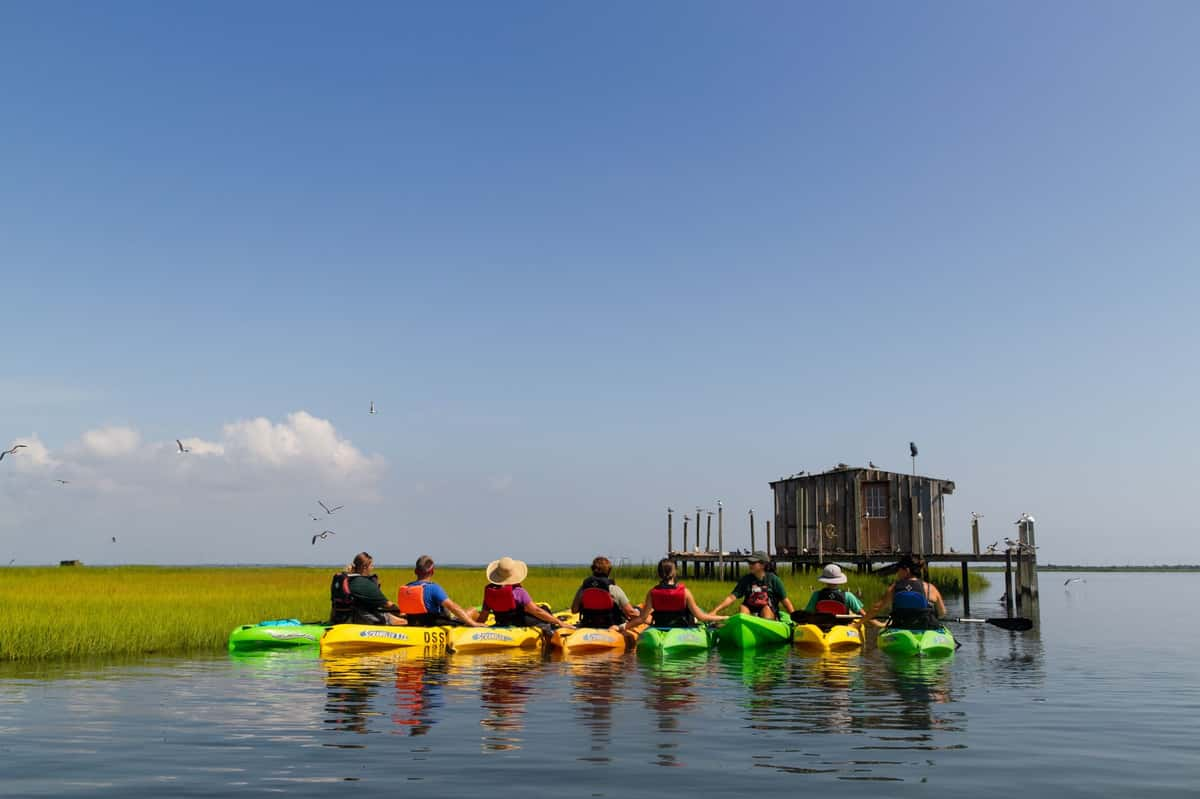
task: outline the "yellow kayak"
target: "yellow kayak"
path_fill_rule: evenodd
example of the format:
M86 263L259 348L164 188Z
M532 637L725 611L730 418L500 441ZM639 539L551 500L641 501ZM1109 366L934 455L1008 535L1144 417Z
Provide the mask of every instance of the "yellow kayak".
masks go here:
M827 632L814 624L799 624L795 626L793 642L795 646L816 652L833 651L844 651L862 648L864 638L861 621L855 621L848 624L833 625Z
M352 624L339 624L329 628L320 639L321 655L329 655L376 652L405 648L418 648L431 652L442 652L446 651L452 627L384 626Z
M628 629L623 632L610 630L606 628L580 628L572 630L557 629L550 639L550 646L562 650L564 655L574 655L602 652L622 652L635 648L638 634L645 626L634 629Z
M536 627L489 627L483 628L457 627L450 630L446 644L449 650L458 653L485 652L510 649L533 649L539 647L543 638L541 629Z

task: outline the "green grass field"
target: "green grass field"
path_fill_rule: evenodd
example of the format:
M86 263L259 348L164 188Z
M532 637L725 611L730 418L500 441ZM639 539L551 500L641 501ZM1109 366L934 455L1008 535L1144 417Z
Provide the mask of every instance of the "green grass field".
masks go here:
M162 653L223 652L229 632L238 625L276 618L326 619L329 611L328 586L333 569L297 567L131 567L0 568L0 661L32 661ZM525 585L537 601L550 603L555 609L568 606L587 569L583 567L532 567ZM436 578L456 601L467 606L478 604L485 583L482 569L438 569ZM614 575L635 604L654 583L652 565L619 568ZM815 572L793 576L785 569L780 573L794 602L801 605L818 585ZM709 609L728 593L730 583L687 580L699 603ZM848 587L867 603L878 598L888 583L884 578L851 575ZM394 596L399 585L413 578L406 568L382 568L377 571L386 594ZM931 578L948 596L961 592L958 569L933 569ZM972 592L982 589L987 579L972 573Z

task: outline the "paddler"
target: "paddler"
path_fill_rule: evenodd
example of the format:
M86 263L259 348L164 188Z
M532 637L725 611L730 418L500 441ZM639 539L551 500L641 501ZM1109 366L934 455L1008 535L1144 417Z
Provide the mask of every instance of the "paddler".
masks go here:
M843 615L863 613L864 607L861 602L853 593L837 587L846 583L848 579L838 564L830 563L825 566L818 581L824 584L823 588L813 591L804 610L810 613L817 612Z
M750 556L748 564L748 573L740 579L730 594L712 610L712 614L718 614L736 601L741 600L739 613L759 616L765 619L778 620L780 606L790 614L794 609L782 580L777 574L768 571L769 557L763 551L756 551Z
M394 626L407 624L398 607L387 599L379 585L378 577L373 573L373 558L369 553L359 552L344 572L335 575L331 587L332 608L331 623L350 623Z
M637 616L638 612L631 604L626 594L611 577L612 565L611 560L603 556L597 556L591 563L591 575L583 581L572 602L571 611L580 615L580 627L591 628L606 628L616 631L620 630L629 618Z
M923 558L914 554L907 554L897 563L896 580L885 593L864 615L864 622L870 621L886 604L891 604L890 626L902 629L932 629L940 626L939 618L946 616L946 608L939 590L933 585L920 579L926 567Z
M445 589L432 580L435 570L435 563L429 555L422 555L416 561L414 571L416 579L400 588L397 599L397 605L411 626L436 626L454 623L458 620L470 627L483 627L469 613L451 599Z
M697 604L690 590L676 580L676 567L673 560L665 558L658 563L657 570L659 584L650 590L645 597L640 614L628 622L628 627L634 627L649 622L656 627L697 627L699 622L723 622L723 617L704 612Z
M506 556L490 563L485 571L488 582L480 609L473 619L480 623L486 622L490 616L495 616L496 626L506 626L517 627L536 626L545 630L549 627L569 627L543 608L536 604L521 584L528 575L528 567L526 563Z

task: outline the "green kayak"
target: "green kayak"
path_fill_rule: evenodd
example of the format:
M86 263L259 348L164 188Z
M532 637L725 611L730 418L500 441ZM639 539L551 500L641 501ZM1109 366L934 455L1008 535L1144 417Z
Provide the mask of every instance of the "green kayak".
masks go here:
M789 621L770 620L747 614L738 613L728 618L716 633L719 646L726 649L748 649L791 642L795 625Z
M650 654L668 656L707 651L712 647L714 640L714 632L706 627L649 627L640 634L637 645L638 654Z
M329 627L320 623L304 623L294 619L282 619L261 622L257 624L239 626L230 633L228 647L230 651L243 651L288 648L319 645L320 638Z
M953 654L956 648L956 643L951 633L944 627L935 629L923 630L911 630L888 628L880 632L877 639L879 649L889 654L903 656L945 657Z

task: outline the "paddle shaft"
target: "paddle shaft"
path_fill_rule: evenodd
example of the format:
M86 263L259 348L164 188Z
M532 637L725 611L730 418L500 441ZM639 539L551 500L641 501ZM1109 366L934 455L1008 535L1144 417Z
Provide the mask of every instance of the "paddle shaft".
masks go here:
M938 620L943 622L958 623L970 623L987 624L1009 630L1022 631L1032 629L1033 623L1030 619L1017 617L975 618L965 617L967 618L951 618ZM851 614L831 614L799 611L793 615L793 620L800 622L807 621L817 623L833 623L837 621L841 621L862 619L862 616Z

